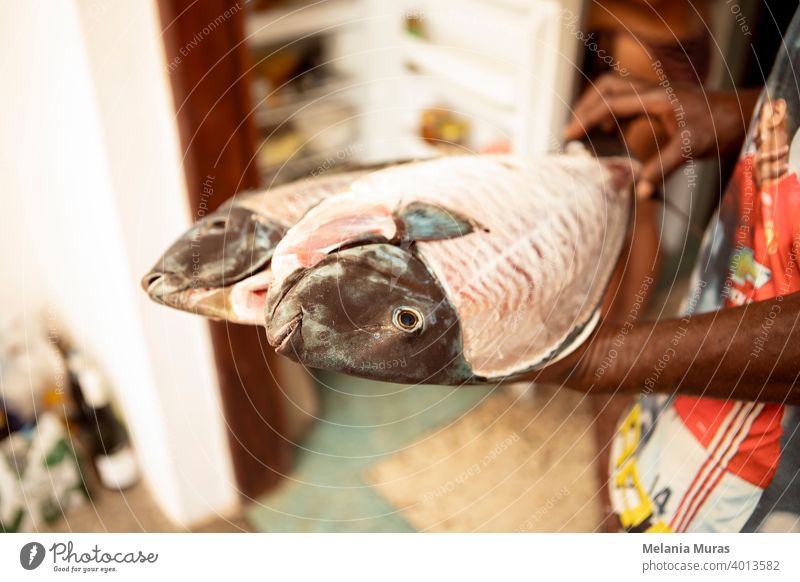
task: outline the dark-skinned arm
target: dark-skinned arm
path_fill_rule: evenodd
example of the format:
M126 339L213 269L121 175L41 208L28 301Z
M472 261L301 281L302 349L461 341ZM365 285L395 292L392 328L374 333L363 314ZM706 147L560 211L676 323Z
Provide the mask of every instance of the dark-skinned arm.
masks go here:
M655 136L657 124L667 133L668 139L651 159L642 159L643 167L637 179L636 195L640 198L649 198L665 178L686 162L688 157L700 159L726 154L739 148L746 132L760 89L742 89L731 91L711 91L695 85L665 83L661 85L623 77L610 73L602 76L586 90L573 108L572 118L563 132L566 140L580 139L599 127L609 131L620 129L628 121L642 118L649 119Z
M568 387L588 392L603 393L617 392L635 394L655 392L682 394L724 399L800 404L800 292L729 309L678 319L618 326L603 323L588 342L567 358L527 377L532 380L562 383Z

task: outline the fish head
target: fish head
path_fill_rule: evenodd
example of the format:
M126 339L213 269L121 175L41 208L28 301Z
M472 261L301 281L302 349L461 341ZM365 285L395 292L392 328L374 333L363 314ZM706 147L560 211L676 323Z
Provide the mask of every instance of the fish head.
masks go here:
M225 206L201 219L171 245L142 280L142 287L154 301L181 310L216 319L224 319L239 323L263 323L263 298L270 281L269 264L276 246L285 232L285 227L260 215L253 210L233 204Z
M437 280L410 248L384 243L361 245L333 252L309 269L298 271L283 282L280 289L272 288L267 305L267 338L277 352L310 367L337 371L357 376L407 383L442 384L458 384L474 379L462 353L462 335L458 316Z

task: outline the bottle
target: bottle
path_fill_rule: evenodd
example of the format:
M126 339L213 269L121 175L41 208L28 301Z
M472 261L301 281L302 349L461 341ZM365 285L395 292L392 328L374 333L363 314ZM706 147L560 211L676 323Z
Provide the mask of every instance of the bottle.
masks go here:
M87 360L81 352L73 351L68 354L68 363L72 396L77 406L81 431L86 435L86 446L96 468L101 484L107 488L120 490L125 489L135 484L139 478L138 466L127 431L115 412L111 403L109 391L103 376L97 367Z

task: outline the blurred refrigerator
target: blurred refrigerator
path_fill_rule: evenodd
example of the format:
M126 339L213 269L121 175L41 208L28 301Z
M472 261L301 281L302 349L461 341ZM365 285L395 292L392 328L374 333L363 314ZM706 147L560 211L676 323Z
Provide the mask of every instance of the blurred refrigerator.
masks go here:
M340 167L460 152L513 152L525 157L560 147L559 136L580 70L579 42L574 33L584 4L576 0L280 0L256 0L248 5L245 40L251 58L252 112L259 134L257 161L265 186Z

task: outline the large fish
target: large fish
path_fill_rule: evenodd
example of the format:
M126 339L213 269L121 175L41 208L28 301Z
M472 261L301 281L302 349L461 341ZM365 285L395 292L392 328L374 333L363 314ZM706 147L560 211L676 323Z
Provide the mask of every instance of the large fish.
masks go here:
M267 190L242 194L197 222L169 247L142 281L142 286L154 301L181 310L235 323L263 325L263 302L271 280L270 262L275 247L286 231L302 217L307 210L328 196L347 189L353 180L370 170L362 169L343 173L322 175Z
M597 159L584 154L550 155L529 163L510 156L459 156L397 166L360 177L343 193L327 199L306 214L281 240L272 259L273 284L267 296L265 316L268 339L278 352L308 366L382 380L410 383L456 384L507 380L566 355L589 336L599 318L599 307L626 238L632 205L630 187L636 163L626 158Z

